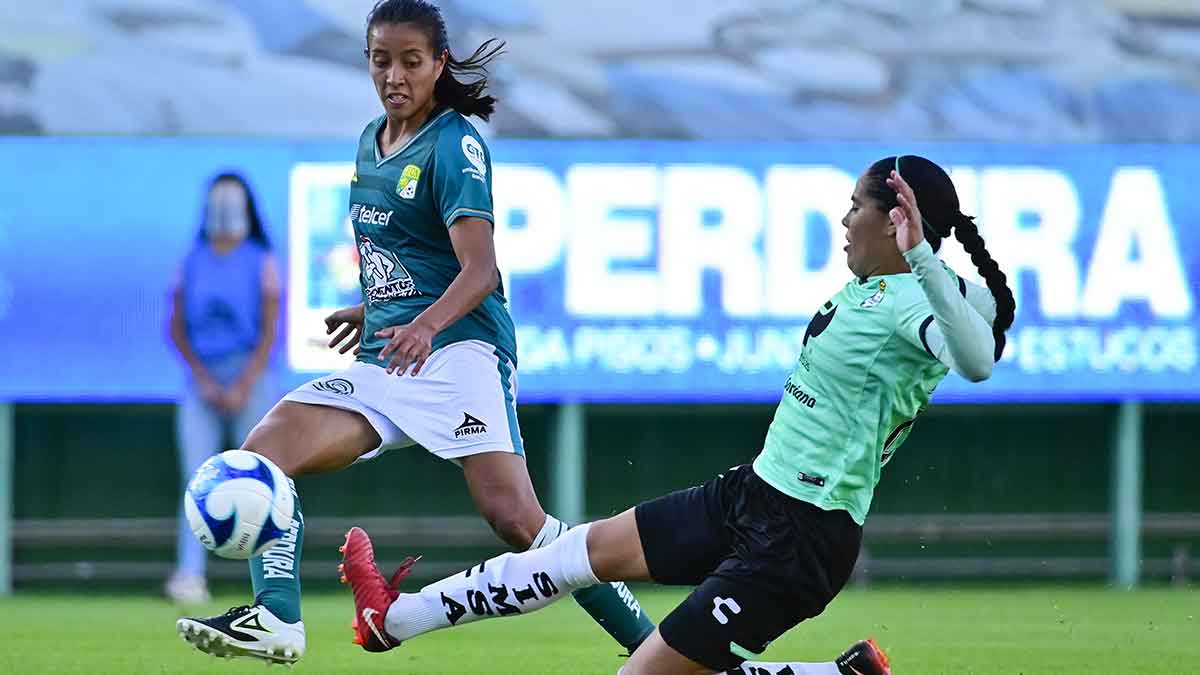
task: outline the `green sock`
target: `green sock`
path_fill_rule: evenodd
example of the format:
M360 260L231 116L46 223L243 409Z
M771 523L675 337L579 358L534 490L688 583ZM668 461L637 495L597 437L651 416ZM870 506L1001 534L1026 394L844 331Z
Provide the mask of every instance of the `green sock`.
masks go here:
M299 571L303 540L304 523L298 495L293 482L288 480L293 493L295 510L291 528L277 544L263 554L250 559L251 580L256 603L263 605L282 621L293 624L301 619Z
M629 588L622 582L600 584L575 591L573 596L577 603L603 628L619 643L632 653L655 628L654 623L648 618Z

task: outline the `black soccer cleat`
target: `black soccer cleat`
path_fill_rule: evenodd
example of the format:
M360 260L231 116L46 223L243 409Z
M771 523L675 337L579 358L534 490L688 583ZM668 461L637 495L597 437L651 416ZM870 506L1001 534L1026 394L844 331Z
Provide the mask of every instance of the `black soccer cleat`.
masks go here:
M871 638L857 642L841 655L835 662L842 675L891 675L890 663L886 654Z
M184 617L177 621L177 630L182 638L203 652L219 657L249 657L273 663L292 664L299 660L304 653L306 640L303 622L287 623L279 619L263 605L247 605L232 608L224 614L207 618Z

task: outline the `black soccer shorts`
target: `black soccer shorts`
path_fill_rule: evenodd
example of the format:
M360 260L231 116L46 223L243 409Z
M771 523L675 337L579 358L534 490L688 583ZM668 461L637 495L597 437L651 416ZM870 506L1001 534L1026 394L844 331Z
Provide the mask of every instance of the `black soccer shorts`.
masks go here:
M763 652L769 643L802 621L819 615L845 584L853 570L861 543L862 529L845 510L826 511L786 495L764 482L749 465L737 467L700 486L682 490L636 506L635 515L651 578L660 584L697 586L693 592L660 623L659 630L666 643L681 654L718 672L732 669Z

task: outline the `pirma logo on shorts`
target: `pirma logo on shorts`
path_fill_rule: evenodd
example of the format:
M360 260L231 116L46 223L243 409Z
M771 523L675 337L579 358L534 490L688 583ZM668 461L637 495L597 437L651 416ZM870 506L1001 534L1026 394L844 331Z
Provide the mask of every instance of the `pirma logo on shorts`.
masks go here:
M487 429L486 423L469 414L464 412L464 420L454 431L454 436L456 439L478 434L485 433Z

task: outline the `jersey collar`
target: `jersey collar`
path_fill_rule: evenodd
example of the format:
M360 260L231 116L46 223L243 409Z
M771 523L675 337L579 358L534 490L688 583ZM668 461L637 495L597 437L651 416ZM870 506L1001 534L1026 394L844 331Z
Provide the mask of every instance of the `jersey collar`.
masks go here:
M859 285L865 285L875 281L890 279L912 274L912 272L904 272L900 273L881 275L874 275L867 277L855 277L855 282Z
M386 122L386 116L382 117L383 121L373 134L372 143L377 168L403 153L419 138L431 128L436 121L453 112L453 108L447 108L440 113L426 121L422 128L400 148L387 156L381 158L379 152L378 134L381 132Z

